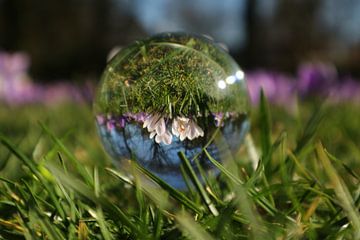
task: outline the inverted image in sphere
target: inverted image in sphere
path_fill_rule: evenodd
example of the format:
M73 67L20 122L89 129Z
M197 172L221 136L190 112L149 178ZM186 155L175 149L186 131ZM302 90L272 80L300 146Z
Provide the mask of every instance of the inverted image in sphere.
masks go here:
M226 158L226 154L235 153L239 148L249 128L248 115L248 97L244 73L227 52L222 49L219 45L205 37L183 33L164 33L135 43L119 51L109 62L102 76L95 101L94 108L96 123L100 137L105 149L109 153L117 167L121 168L124 162L131 160L137 162L175 188L182 189L186 187L182 174L181 167L182 162L177 154L182 151L189 160L198 175L200 167L205 172L217 172L216 167L210 162L209 157L222 163Z

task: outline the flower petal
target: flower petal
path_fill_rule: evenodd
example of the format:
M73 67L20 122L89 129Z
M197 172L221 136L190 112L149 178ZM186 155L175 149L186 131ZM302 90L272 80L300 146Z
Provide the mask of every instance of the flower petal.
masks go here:
M147 115L149 116L146 116L143 124L143 128L145 128L150 124L152 117L152 115Z
M203 137L204 135L204 133L202 129L197 125L195 125L196 133L197 131L197 136L199 136Z
M98 123L98 124L102 125L105 124L105 117L102 115L98 115L97 114L96 119Z
M156 132L154 131L152 132L151 132L149 137L152 139L156 134Z
M157 144L161 143L162 139L160 135L156 135L155 139L156 143L159 143Z
M179 123L177 119L174 119L172 125L172 133L177 137L179 137L180 134L178 130L179 126Z
M187 136L189 140L192 140L200 136L203 136L204 134L203 130L197 125L195 121L191 120L190 119L188 126L187 132Z
M159 118L155 126L156 132L159 135L161 135L165 133L166 129L165 121L164 118L160 117L162 118Z
M171 144L172 140L172 134L171 136L170 132L166 132L162 135L162 139L164 143L164 144L168 145Z
M180 140L183 141L187 136L186 132L184 132L180 134Z
M157 127L158 123L159 125L159 120L161 120L161 115L159 114L155 114L151 119L151 121L147 128L148 128L149 133L150 132L154 131Z

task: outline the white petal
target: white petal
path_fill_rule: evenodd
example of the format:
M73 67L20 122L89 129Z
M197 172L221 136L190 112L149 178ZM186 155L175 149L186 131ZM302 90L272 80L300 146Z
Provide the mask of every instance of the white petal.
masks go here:
M184 123L188 123L190 119L185 117L177 117L178 120Z
M178 131L179 124L177 119L174 119L172 125L172 133L177 137L180 135Z
M184 132L180 134L180 140L183 141L186 137L186 135L187 137L186 132Z
M156 143L161 143L162 139L160 135L156 135L155 139Z
M169 132L165 132L162 136L162 141L163 139L164 144L168 145L171 144L172 140L172 136Z
M203 136L204 134L203 130L197 125L195 121L191 120L189 121L189 125L187 133L187 137L191 140L200 136Z
M157 119L155 116L153 117L152 117L148 126L147 127L148 131L151 132L155 130L156 129Z
M204 134L204 133L202 129L197 125L195 126L196 130L198 136L202 136L203 138Z
M151 115L147 116L143 124L143 128L145 128L150 124L151 120Z
M189 124L187 134L187 136L189 140L193 140L195 137L195 129L193 125L194 124Z
M149 137L152 139L156 134L156 132L152 131L154 132L151 132Z
M157 123L156 126L156 133L159 135L161 135L165 133L166 129L165 121L164 118L160 118Z

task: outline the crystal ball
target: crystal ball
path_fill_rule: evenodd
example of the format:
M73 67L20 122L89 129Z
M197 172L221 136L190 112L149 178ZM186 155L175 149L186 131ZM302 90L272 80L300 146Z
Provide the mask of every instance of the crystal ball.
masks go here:
M173 187L179 189L183 189L187 186L181 169L182 161L179 156L179 152L183 152L196 173L200 176L200 172L207 174L219 172L213 163L209 159L224 163L230 154L234 154L238 151L249 128L248 113L249 109L248 96L244 73L233 59L220 45L204 36L182 33L163 33L135 43L120 50L108 63L102 75L94 103L95 120L99 135L105 149L111 157L116 167L123 168L126 162L135 161Z

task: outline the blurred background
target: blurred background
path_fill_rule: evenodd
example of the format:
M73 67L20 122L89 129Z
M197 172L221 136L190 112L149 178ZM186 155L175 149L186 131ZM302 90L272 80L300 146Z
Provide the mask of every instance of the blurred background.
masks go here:
M219 1L197 0L170 1L166 0L64 0L60 1L0 0L0 51L12 53L20 51L27 54L31 63L29 71L34 80L40 82L56 81L60 79L81 81L90 78L96 79L104 68L108 52L115 46L124 46L136 40L162 31L188 31L209 35L227 46L231 54L245 70L269 69L292 74L297 74L299 63L319 61L333 64L340 75L360 76L360 2L355 0L338 1L334 0L225 0Z
M18 106L26 106L30 104L53 105L60 102L85 103L89 111L96 86L105 67L109 52L113 49L123 47L137 40L165 31L184 31L211 36L215 41L224 45L246 73L251 102L254 106L258 105L261 87L272 105L279 106L294 116L299 112L299 105L309 100L313 103L312 107L317 108L322 102L351 104L358 108L360 103L360 1L352 0L225 0L220 1L194 0L171 1L165 0L64 0L60 1L8 0L0 0L0 114L0 120L5 118L6 113ZM9 117L7 122L11 125L15 122Z

